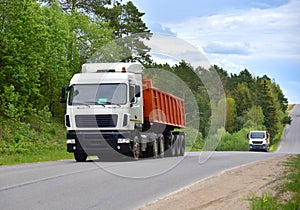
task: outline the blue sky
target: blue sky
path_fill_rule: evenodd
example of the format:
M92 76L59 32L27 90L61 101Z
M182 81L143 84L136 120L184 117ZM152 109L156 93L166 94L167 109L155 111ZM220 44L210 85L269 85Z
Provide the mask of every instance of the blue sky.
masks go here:
M211 64L216 64L222 67L230 73L237 73L246 68L255 76L261 76L266 74L280 86L290 103L300 103L300 0L212 0L208 1L192 0L176 1L172 0L132 0L141 12L145 12L143 19L152 32L173 35L191 44L197 48L204 54Z

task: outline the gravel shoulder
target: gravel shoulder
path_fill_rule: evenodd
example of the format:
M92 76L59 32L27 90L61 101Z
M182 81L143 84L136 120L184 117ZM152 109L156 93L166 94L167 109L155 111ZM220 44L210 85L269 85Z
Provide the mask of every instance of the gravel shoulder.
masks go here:
M248 197L261 196L264 192L276 194L280 190L279 188L284 181L283 177L286 173L286 169L284 165L292 155L285 155L249 164L244 166L223 172L220 174L198 182L179 191L175 192L160 199L141 208L141 210L155 210L166 209L179 210L186 209L190 210L195 209L213 209L211 210L220 209L228 209L232 210L249 209L249 204Z

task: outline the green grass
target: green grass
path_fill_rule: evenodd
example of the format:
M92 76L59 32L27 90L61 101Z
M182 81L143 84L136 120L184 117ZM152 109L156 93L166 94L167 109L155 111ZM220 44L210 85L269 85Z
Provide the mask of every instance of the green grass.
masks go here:
M288 192L293 194L293 195L292 199L286 202L284 202L280 199L280 195L275 196L271 194L264 193L259 197L253 196L249 199L250 201L250 209L253 210L296 210L300 209L300 155L297 155L287 162L286 166L289 167L290 172L286 177L287 180L283 186L282 185L283 189L282 193Z
M66 130L62 122L56 121L57 120L48 118L44 119L39 116L32 116L22 122L5 118L1 116L0 117L0 165L19 164L24 163L59 160L72 158L72 154L67 153L65 141L66 141Z
M11 165L15 164L32 163L36 162L53 161L67 159L73 159L73 154L69 153L66 152L66 149L62 150L54 150L41 153L29 154L18 154L18 153L11 155L13 154L5 154L1 155L0 160L0 165Z

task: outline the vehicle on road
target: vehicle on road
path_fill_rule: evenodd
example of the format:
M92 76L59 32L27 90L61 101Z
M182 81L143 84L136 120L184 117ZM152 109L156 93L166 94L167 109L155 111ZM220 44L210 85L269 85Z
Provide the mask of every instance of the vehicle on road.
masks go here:
M71 80L69 86L62 89L62 97L61 101L66 104L65 125L67 129L67 151L73 153L76 161L81 162L86 161L88 155L95 155L99 157L109 156L115 153L133 157L136 161L141 157L162 157L166 154L172 156L180 156L184 155L185 149L185 135L182 129L186 127L186 122L184 104L184 100L152 86L152 80L143 78L143 71L144 67L138 62L131 63L91 63L83 64L81 73L75 74Z
M250 131L248 135L247 133L247 137L249 140L249 151L264 151L268 152L270 148L270 136L268 132L266 131Z

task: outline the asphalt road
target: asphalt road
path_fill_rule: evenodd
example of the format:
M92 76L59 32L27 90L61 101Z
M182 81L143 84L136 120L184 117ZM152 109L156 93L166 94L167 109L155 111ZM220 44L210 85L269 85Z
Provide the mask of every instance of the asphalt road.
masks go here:
M300 105L296 105L290 114L292 121L291 125L287 125L285 128L284 138L279 149L279 152L286 153L296 154L300 154Z
M77 163L72 160L11 166L0 167L0 209L44 209L131 209L135 209L181 188L229 169L257 161L287 153L296 153L300 154L299 140L300 136L300 105L296 106L291 115L293 119L292 124L286 128L285 140L277 153L251 152L221 152L189 153L184 157L168 158L153 160L130 161L104 162L94 160L84 163Z

